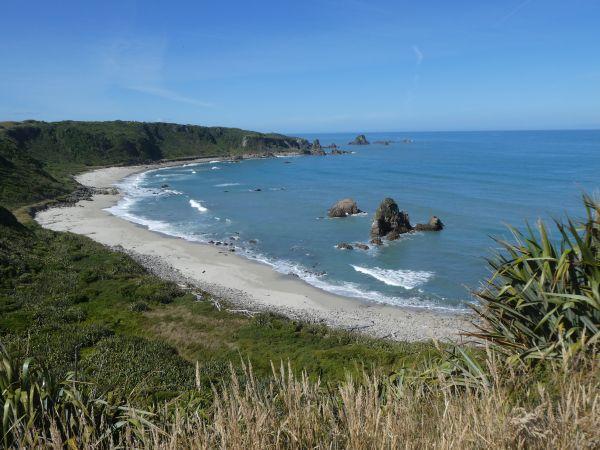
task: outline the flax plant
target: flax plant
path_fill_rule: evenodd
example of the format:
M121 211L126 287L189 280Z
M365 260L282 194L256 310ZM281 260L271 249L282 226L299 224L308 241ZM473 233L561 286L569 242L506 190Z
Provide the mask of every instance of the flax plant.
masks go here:
M586 217L580 224L568 219L566 223L554 221L556 235L552 240L546 225L540 221L535 232L530 226L525 233L511 228L515 242L497 240L502 250L488 261L494 273L479 292L475 293L480 305L473 308L482 321L478 326L478 331L469 335L489 342L497 350L508 356L509 361L525 361L534 362L543 359L573 360L585 354L595 354L600 334L600 202L585 195L583 199Z

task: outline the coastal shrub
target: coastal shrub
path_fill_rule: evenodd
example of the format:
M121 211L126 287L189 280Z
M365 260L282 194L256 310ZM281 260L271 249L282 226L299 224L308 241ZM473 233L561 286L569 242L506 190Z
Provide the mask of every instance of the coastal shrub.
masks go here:
M129 308L131 311L136 312L145 312L150 310L150 308L147 302L141 301L136 301L136 302L132 304Z
M173 302L175 298L183 296L186 293L179 288L175 284L154 279L148 279L140 286L135 289L134 298L151 302L166 304Z
M542 359L563 359L596 352L600 333L600 202L584 195L583 201L586 217L579 223L569 219L564 223L555 220L557 239L552 239L545 224L539 221L537 233L528 226L525 234L511 227L515 242L497 240L503 250L488 261L494 273L481 290L475 293L480 305L473 308L482 321L478 331L471 335L489 342L495 349L506 355L513 361L534 361Z
M163 342L137 337L116 335L101 340L96 343L92 352L85 355L81 362L82 369L88 378L93 379L101 392L110 392L125 396L133 395L150 398L155 397L172 397L194 387L194 372L192 364L182 359L174 348Z

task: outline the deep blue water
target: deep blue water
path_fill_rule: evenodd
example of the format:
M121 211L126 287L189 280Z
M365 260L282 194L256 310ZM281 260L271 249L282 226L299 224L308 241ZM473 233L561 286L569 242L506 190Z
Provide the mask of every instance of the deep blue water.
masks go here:
M600 131L545 131L535 132L372 133L367 135L369 141L413 139L411 144L347 146L356 134L324 134L303 136L312 139L318 137L323 145L334 142L356 153L339 156L279 158L193 165L152 171L129 179L122 185L129 194L112 212L161 232L197 241L220 240L234 243L238 253L267 262L283 273L294 273L318 287L344 295L397 304L449 307L460 307L470 299L469 289L475 288L489 273L484 259L495 246L490 236L509 236L505 223L521 227L527 220L533 223L539 218L564 218L566 213L581 217L581 193L598 193L600 168ZM335 249L338 242L368 242L372 215L382 199L390 196L409 214L412 223L426 222L431 215L439 216L447 227L442 232L407 234L399 240L368 251ZM327 209L338 200L352 196L366 215L337 219L326 219Z

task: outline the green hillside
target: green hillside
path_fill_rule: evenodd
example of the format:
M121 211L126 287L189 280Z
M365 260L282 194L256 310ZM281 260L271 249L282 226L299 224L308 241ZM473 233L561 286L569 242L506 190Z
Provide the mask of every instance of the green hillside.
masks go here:
M164 123L151 123L116 121L106 122L78 122L74 121L54 122L25 121L0 123L0 203L10 207L15 207L62 195L77 187L70 174L95 166L148 163L166 159L201 157L220 157L247 154L261 154L304 151L309 148L307 140L276 134L266 134L232 128L195 126Z

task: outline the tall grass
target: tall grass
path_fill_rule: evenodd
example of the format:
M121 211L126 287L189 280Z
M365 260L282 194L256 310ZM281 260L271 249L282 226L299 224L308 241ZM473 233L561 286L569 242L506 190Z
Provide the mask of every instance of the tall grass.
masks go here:
M326 386L312 381L304 374L297 378L290 368L281 365L266 383L258 380L248 365L240 378L234 370L215 390L215 403L204 410L190 397L165 404L150 414L130 408L116 408L103 402L78 403L77 395L61 397L53 408L41 408L32 416L26 413L9 420L9 427L3 429L5 442L14 447L73 448L93 447L104 448L119 446L130 448L234 448L255 449L278 448L351 448L355 449L392 448L596 448L600 443L600 392L596 367L587 372L567 373L560 370L552 371L544 385L533 383L523 389L520 377L505 379L498 367L489 367L489 383L460 390L444 388L444 376L435 390L428 381L417 377L406 377L393 381L383 375L364 375L361 380L350 379L336 386Z
M529 227L526 234L511 228L515 242L497 240L503 250L488 261L495 274L476 295L481 305L473 308L482 320L480 331L472 335L490 342L495 349L507 355L513 361L528 361L544 359L571 359L584 353L595 354L600 335L600 203L586 195L583 200L586 216L583 222L577 223L570 219L565 223L555 222L555 239L551 239L547 226L539 221L537 233Z

